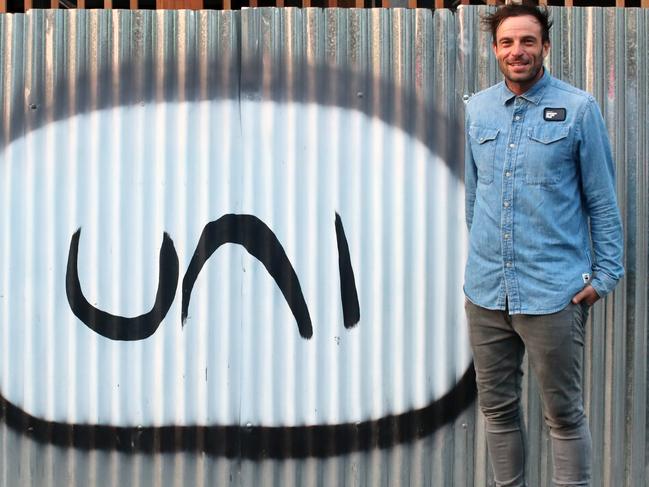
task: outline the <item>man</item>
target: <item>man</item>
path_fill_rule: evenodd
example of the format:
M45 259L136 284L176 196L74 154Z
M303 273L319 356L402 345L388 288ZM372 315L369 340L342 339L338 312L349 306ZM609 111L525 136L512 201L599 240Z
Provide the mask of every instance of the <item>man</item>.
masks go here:
M525 442L520 410L521 362L525 350L540 386L544 415L551 437L554 467L553 481L560 486L587 486L591 476L591 439L584 411L581 385L584 328L589 306L612 290L623 274L621 222L615 196L614 169L607 133L598 107L592 96L550 76L542 66L550 48L548 12L532 6L509 4L483 18L493 37L493 50L505 81L473 96L466 105L466 218L469 231L469 253L465 276L466 312L477 377L479 403L486 420L488 447L497 486L524 486Z

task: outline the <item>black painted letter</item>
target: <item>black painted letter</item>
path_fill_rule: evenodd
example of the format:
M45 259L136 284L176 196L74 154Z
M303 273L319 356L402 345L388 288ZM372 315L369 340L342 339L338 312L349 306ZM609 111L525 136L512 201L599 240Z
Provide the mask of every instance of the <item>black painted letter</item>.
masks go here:
M227 214L215 221L208 223L204 228L193 256L183 280L182 289L182 319L183 325L187 317L192 289L203 266L215 251L222 245L228 243L234 243L242 245L249 253L263 264L275 281L286 300L297 322L299 332L302 337L308 339L312 337L313 332L311 320L298 278L281 244L275 235L265 223L253 215Z
M349 329L355 326L360 321L360 309L358 297L348 244L340 215L336 213L335 225L339 258L339 268L344 326Z
M113 315L92 306L83 295L78 274L78 251L81 228L73 236L71 240L67 265L66 284L67 299L74 314L85 324L94 331L103 336L113 340L132 341L145 339L152 335L157 329L169 310L175 296L179 274L179 260L172 240L165 231L159 257L159 281L154 306L149 312L136 317L129 318Z

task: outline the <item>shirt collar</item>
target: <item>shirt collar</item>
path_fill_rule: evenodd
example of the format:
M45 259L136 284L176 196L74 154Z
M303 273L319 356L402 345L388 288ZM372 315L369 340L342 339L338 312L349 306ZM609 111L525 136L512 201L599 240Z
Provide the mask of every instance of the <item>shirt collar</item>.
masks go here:
M545 88L550 82L551 77L545 68L544 68L543 76L526 92L519 97L537 105L539 104ZM505 82L503 80L501 87L501 103L506 104L517 96L514 93L510 91Z

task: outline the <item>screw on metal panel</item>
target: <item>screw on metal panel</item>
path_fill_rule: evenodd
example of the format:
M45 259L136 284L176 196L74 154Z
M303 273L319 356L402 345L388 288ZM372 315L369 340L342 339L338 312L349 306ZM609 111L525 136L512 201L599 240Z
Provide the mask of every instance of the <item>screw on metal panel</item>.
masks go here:
M30 104L29 107L31 110L36 110L38 107L38 105L36 104Z
M357 95L358 98L363 98L364 95L363 92L358 92Z

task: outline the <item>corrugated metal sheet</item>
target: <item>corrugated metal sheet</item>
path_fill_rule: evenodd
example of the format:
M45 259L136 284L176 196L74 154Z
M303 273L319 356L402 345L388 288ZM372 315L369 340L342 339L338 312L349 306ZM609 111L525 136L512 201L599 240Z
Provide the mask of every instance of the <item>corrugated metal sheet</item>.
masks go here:
M477 27L481 8L463 7L458 11L271 9L219 12L30 11L27 15L0 15L0 75L2 119L0 242L0 389L5 400L0 438L0 485L396 485L481 486L490 482L482 421L471 402L469 356L464 329L461 287L465 240L459 146L463 98L499 79L488 36ZM610 128L618 165L620 201L625 220L627 276L617 292L595 308L588 343L586 392L595 450L595 486L646 486L647 452L647 288L649 237L647 12L638 9L554 9L553 49L547 65L555 75L596 94ZM549 446L533 381L525 385L530 447L529 476L532 485L550 485ZM82 313L69 262L78 262L78 284L90 306L130 318L154 308L149 320L101 322L101 313ZM165 231L175 250L159 257ZM177 284L173 290L174 252L178 259ZM70 259L79 227L77 259ZM220 242L239 243L221 248L205 260Z

